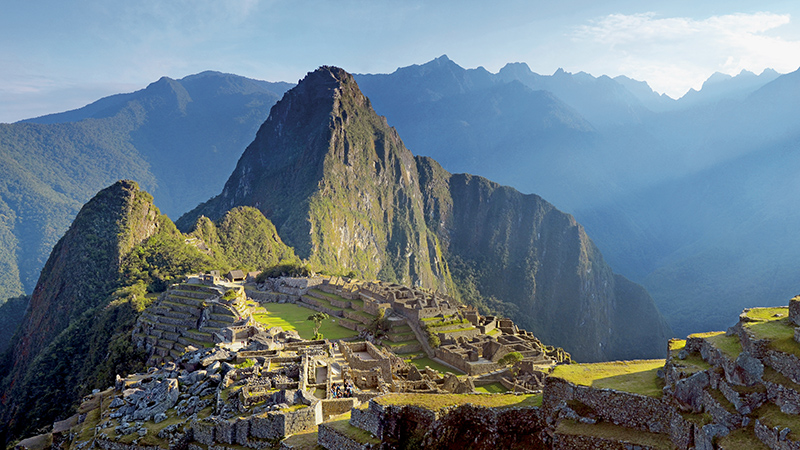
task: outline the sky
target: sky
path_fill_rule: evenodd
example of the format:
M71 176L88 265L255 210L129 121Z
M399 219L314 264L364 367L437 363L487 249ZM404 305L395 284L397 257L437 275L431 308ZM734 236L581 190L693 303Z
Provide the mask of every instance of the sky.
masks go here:
M648 82L652 89L678 99L691 88L698 89L714 71L734 75L745 69L759 74L767 67L784 74L800 68L800 1L684 1L656 2L640 0L520 1L416 1L351 0L329 1L277 0L73 0L0 0L0 123L78 108L107 95L141 89L163 76L179 78L208 69L265 80L295 82L322 64L336 65L352 73L389 73L400 67L424 63L444 54L464 68L483 67L495 73L509 62L525 62L535 72L548 76L557 70L614 76L623 75Z

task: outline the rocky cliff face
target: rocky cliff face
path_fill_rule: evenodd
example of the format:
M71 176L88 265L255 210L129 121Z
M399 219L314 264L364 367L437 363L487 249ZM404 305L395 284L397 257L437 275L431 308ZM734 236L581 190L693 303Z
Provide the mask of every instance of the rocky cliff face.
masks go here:
M427 229L422 212L422 201L415 161L394 130L372 110L369 100L361 93L351 75L338 68L324 67L309 75L274 106L268 119L261 127L254 142L246 149L221 194L188 213L177 222L178 228L187 229L200 214L216 220L233 207L243 205L257 207L275 224L281 237L314 267L345 273L353 271L361 277L391 280L411 285L422 285L446 291L453 290L449 272L440 252L437 237Z
M461 286L472 285L482 296L498 298L501 303L512 303L513 319L524 328L534 331L543 342L565 347L577 360L588 361L654 356L661 354L663 341L669 337L669 328L645 290L612 271L581 225L570 215L562 212L537 195L526 195L482 178L464 174L451 175L430 158L418 158L428 223L443 242L446 257L454 262L455 282Z
M317 269L355 271L360 277L390 280L442 290L457 296L489 299L524 327L533 331L545 342L566 348L577 360L586 361L660 355L663 340L668 337L668 328L645 291L619 276L615 276L581 226L541 198L470 175L451 175L429 158L414 158L391 127L375 113L351 76L339 68L323 67L310 74L276 104L253 142L244 153L221 193L178 220L178 227L189 228L201 214L216 219L235 206L246 205L258 208L275 224L281 237ZM638 318L625 315L631 308L641 313ZM454 276L462 286L456 290Z

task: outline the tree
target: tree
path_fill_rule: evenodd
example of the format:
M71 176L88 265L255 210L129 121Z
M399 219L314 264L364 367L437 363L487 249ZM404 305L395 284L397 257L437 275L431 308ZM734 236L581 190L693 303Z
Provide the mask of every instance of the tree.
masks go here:
M522 353L516 352L511 352L502 357L498 362L500 364L510 366L515 364L523 359Z
M319 331L323 321L329 318L329 315L323 312L318 312L309 316L306 320L311 320L315 322L314 331L314 340L321 339L322 335Z

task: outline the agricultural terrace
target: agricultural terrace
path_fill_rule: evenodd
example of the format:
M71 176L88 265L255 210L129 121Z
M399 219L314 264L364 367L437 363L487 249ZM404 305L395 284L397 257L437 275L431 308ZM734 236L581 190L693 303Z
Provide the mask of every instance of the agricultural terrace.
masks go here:
M660 397L662 394L663 380L657 377L657 371L663 367L665 363L664 359L650 360L620 361L582 364L566 364L556 366L551 375L576 384L600 388L605 388L655 397Z
M253 309L253 319L269 328L278 326L286 330L295 330L302 338L310 340L313 336L314 322L307 318L316 312L304 307L289 303L269 303ZM324 337L331 340L345 339L357 336L357 332L338 325L339 317L330 317L323 321L320 330Z
M477 407L496 408L525 407L541 406L542 400L542 394L496 394L492 395L478 394L424 394L395 393L381 396L373 400L384 406L391 405L409 405L421 407L434 411L449 407L470 404Z
M744 323L743 326L752 332L756 339L764 339L769 341L769 346L775 350L800 357L800 344L794 340L794 330L795 326L788 320L788 307L773 307L769 308L753 308L748 310L744 313L749 321Z

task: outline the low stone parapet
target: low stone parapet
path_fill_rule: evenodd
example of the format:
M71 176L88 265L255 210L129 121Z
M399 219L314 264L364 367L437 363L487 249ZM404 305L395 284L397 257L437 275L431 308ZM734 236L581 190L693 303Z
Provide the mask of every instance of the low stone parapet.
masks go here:
M756 419L754 425L755 436L764 443L768 447L773 450L800 450L800 442L788 438L788 434L783 429L777 428L771 428L762 423L760 420Z

